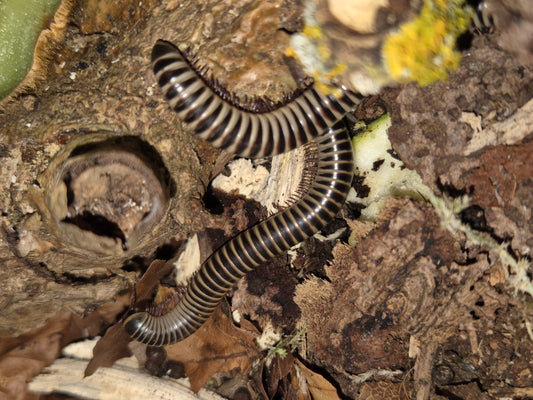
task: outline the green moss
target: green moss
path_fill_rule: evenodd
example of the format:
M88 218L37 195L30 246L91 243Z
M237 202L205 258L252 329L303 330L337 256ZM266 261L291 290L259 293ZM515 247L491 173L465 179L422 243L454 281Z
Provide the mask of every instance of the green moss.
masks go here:
M0 98L6 96L26 75L32 64L35 45L41 31L60 4L61 0L0 0Z

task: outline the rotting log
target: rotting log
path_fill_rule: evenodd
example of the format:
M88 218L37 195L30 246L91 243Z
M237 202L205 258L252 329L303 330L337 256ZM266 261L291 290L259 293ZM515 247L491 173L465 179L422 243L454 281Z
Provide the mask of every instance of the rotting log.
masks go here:
M191 44L191 52L224 86L242 96L265 96L278 100L297 86L282 58L290 35L279 27L299 29L297 13L276 3L249 1L188 1L164 6L144 1L142 10L133 2L119 10L82 2L74 8L66 35L51 63L47 81L3 104L0 182L0 202L2 207L0 329L13 335L28 332L67 308L82 316L134 283L138 267L147 265L164 245L210 228L226 230L229 217L213 215L205 210L201 198L217 164L218 152L188 134L160 94L150 70L149 56L153 43L160 38ZM512 395L514 389L533 386L523 354L532 354L526 331L531 324L530 298L518 295L506 285L506 273L495 253L440 230L440 224L431 208L408 200L392 200L373 229L355 250L338 244L330 268L313 259L315 241L303 246L293 264L302 271L269 265L249 276L236 292L242 308L263 327L270 323L286 333L302 320L307 321L307 341L299 356L329 372L344 394L377 393L384 380L393 393L416 392L421 399L434 392L457 397L462 390L480 396L479 392ZM531 201L531 101L533 89L532 69L496 46L491 38L474 37L474 45L450 80L421 89L412 84L382 92L394 124L389 133L393 146L408 167L416 169L430 188L443 195L471 194L473 206L462 217L473 226L508 244L515 255L528 255L532 244ZM308 282L300 283L310 264L322 264ZM512 362L513 387L503 377Z

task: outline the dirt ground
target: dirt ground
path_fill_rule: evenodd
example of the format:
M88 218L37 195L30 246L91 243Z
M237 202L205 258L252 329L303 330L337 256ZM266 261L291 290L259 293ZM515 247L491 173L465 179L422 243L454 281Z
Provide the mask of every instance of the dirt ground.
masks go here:
M132 307L164 313L175 301L169 289L171 264L181 254L188 239L198 234L202 260L229 238L265 217L266 211L257 203L240 196L209 190L209 183L232 157L191 136L169 107L156 85L150 67L150 49L158 38L189 45L196 58L226 90L242 98L266 97L278 102L300 85L294 64L284 56L291 35L302 28L302 7L299 1L123 1L118 8L114 2L84 0L69 2L60 42L41 64L48 78L1 102L0 183L1 223L0 248L0 399L82 399L65 390L46 394L29 392L27 384L60 356L65 345L104 334L85 373L89 375L133 354L143 368L140 374L189 378L193 391L206 386L228 398L339 399L533 399L533 288L530 250L533 244L533 56L531 50L533 18L526 2L503 0L493 12L499 17L494 26L473 28L461 39L462 61L446 80L421 87L414 83L386 87L363 101L354 116L368 122L387 112L393 122L388 134L396 157L421 176L423 183L450 208L439 209L428 199L389 197L375 221L359 221L362 205L349 203L321 235L249 273L199 333L175 345L155 349L131 341L120 324ZM364 175L353 180L359 194L365 190ZM330 241L327 236L348 226L348 231ZM157 286L160 306L150 306ZM457 209L453 206L466 195L469 200ZM443 220L443 210L454 210Z

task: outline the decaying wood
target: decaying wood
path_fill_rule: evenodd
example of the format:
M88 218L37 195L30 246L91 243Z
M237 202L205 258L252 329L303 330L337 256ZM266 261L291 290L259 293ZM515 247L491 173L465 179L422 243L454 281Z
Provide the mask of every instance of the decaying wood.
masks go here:
M29 389L34 392L47 393L58 392L82 398L96 398L104 400L132 399L130 400L161 399L193 400L197 399L208 400L220 400L224 398L202 389L196 393L192 391L187 381L183 378L179 380L169 378L165 379L150 376L138 369L136 359L124 359L111 368L101 368L93 375L89 377L84 377L84 371L88 361L92 355L91 347L95 344L89 341L74 349L70 348L65 349L65 358L59 359L45 370L45 374L41 375L29 385Z
M19 102L10 103L2 116L5 139L3 144L2 195L4 230L2 243L6 266L1 272L6 285L1 295L4 311L0 327L13 333L20 333L39 325L66 306L82 313L88 307L103 303L102 291L97 295L76 288L77 301L46 301L52 298L64 299L58 284L66 289L81 281L100 279L110 286L107 299L115 292L134 282L134 274L122 270L124 264L151 261L158 248L171 238L181 240L207 227L218 228L223 221L202 211L201 198L217 155L212 148L195 140L191 135L181 132L181 124L159 93L150 70L150 52L152 44L159 38L201 46L197 56L231 91L248 90L247 94L259 96L268 90L273 81L278 82L278 97L289 91L290 75L279 60L272 66L272 55L282 46L281 33L275 30L277 12L274 4L266 4L255 10L250 2L236 2L232 7L240 12L229 12L225 6L206 6L210 11L205 15L203 5L192 2L178 7L169 3L166 11L144 3L144 12L134 13L129 24L123 23L126 36L118 35L114 26L102 25L100 12L112 19L116 17L115 11L96 2L97 9L84 14L82 4L72 16L79 29L73 27L58 58L65 59L55 77ZM69 192L55 190L59 169L85 146L107 146L120 138L134 142L146 152L150 147L161 159L161 163L150 166L166 179L169 202L160 206L166 211L156 223L143 228L136 243L129 243L105 231L104 236L111 236L115 244L95 249L89 247L98 239L93 231L62 223L66 212L57 210L66 200L55 200L55 196L67 197ZM245 48L234 39L239 36L241 44L256 36L256 27L263 33L255 40L255 52L245 55ZM121 202L137 200L130 196L109 196L105 198L110 207L119 207ZM84 32L93 32L104 28L103 34L88 36ZM148 24L148 8L157 15ZM221 69L233 72L233 77L220 73ZM254 60L259 51L265 59ZM210 58L215 58L221 67L214 65ZM271 43L277 43L279 48L272 48ZM261 52L261 45L270 50ZM115 146L121 148L125 145L120 142Z
M205 248L215 247L260 217L257 207L241 198L221 199L221 212L210 212L202 199L213 173L227 157L191 136L163 99L150 71L150 50L158 38L187 43L200 64L206 66L224 87L240 96L266 96L277 100L296 87L283 55L289 40L288 29L301 29L301 6L291 1L225 1L131 2L117 9L105 1L80 1L69 16L71 22L48 70L48 80L3 105L0 180L1 227L0 244L0 331L0 383L22 386L59 355L60 348L70 341L104 332L127 308L129 297L113 303L118 293L128 289L155 258L172 259L184 241L197 233ZM187 373L196 375L200 364L205 372L191 380L201 387L230 357L252 380L227 370L216 386L245 387L250 397L323 398L393 399L493 398L531 395L533 384L530 361L533 348L531 297L508 282L510 273L497 251L442 228L438 214L429 204L409 199L390 199L376 221L356 221L357 210L347 207L323 234L253 272L236 288L231 307L241 326L235 328L229 318L222 322L241 347L238 355L231 352L231 341L210 342L210 331L198 336L196 345L155 354L140 346L132 350L152 373L166 374L152 366L188 362ZM393 122L389 135L394 149L407 166L417 171L433 191L444 198L468 194L472 205L460 215L467 224L497 241L512 258L530 257L533 243L532 121L533 71L520 57L497 46L499 36L475 36L459 67L448 80L420 88L413 84L383 91L380 100L370 99L357 115L361 118L381 112L385 103ZM84 217L104 208L109 230L104 235ZM274 333L260 361L255 329ZM348 226L356 230L357 247L336 242ZM164 210L146 227L139 215ZM98 185L100 177L110 175L128 178L133 181L108 179L107 185ZM8 375L11 365L21 365L29 360L18 375ZM95 162L94 152L104 152L106 163ZM136 156L107 158L125 150ZM60 361L57 368L71 369L70 361ZM218 367L202 367L215 358ZM31 386L37 390L44 376ZM215 232L217 239L202 240ZM143 378L153 383L163 378ZM296 354L281 357L284 350ZM84 168L70 164L79 160Z

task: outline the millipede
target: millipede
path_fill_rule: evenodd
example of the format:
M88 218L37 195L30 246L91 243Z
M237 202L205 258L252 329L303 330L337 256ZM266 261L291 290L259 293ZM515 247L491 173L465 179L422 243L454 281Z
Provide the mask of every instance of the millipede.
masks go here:
M159 346L173 344L191 335L208 319L229 290L251 270L303 241L323 228L340 211L350 187L353 175L353 155L351 142L343 117L360 102L358 95L342 86L338 88L337 93L323 94L312 86L271 110L251 111L231 102L232 96L223 96L207 82L182 52L169 42L158 40L152 51L152 65L155 77L171 107L196 135L218 147L244 157L269 157L311 142L316 148L316 173L310 187L300 200L285 210L268 218L226 242L209 257L191 279L183 296L174 308L164 315L155 316L146 311L133 314L124 322L125 330L132 338L149 345Z
M495 28L496 16L489 2L481 0L476 3L473 7L472 23L474 27L477 31L482 33L487 32L493 32Z
M152 66L157 81L172 108L185 123L201 138L208 141L214 146L239 156L251 158L262 157L270 157L291 150L308 142L319 135L340 119L361 100L359 96L342 86L338 88L338 93L324 95L311 86L290 101L266 112L254 112L243 109L229 100L234 96L222 97L210 87L202 76L193 69L191 64L178 48L168 42L160 40L155 45L152 52Z

